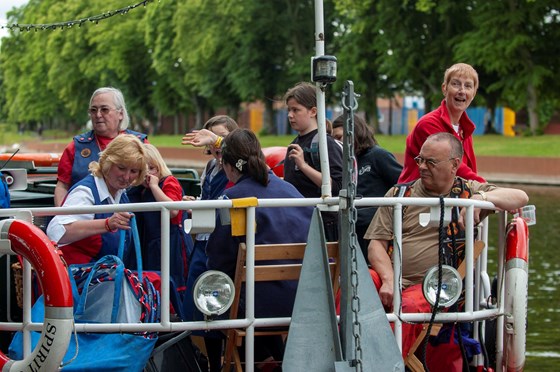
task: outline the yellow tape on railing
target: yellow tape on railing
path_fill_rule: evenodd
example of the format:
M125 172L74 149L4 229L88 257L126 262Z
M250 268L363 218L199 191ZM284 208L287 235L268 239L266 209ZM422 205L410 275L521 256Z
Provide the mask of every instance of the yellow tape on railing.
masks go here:
M249 197L247 198L232 199L233 208L230 209L231 226L232 232L232 236L242 236L246 234L246 207L256 207L258 204L258 199L254 197Z

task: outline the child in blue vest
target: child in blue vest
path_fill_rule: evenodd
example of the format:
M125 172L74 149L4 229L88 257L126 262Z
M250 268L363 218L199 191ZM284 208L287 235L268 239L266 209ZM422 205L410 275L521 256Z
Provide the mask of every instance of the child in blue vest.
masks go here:
M129 189L127 193L131 202L158 202L181 201L183 196L183 189L177 178L173 176L156 147L150 144L144 144L148 169L144 184ZM186 291L186 251L192 247L192 240L183 230L183 210L170 210L170 232L169 236L170 276L181 300ZM143 268L147 270L161 271L161 222L160 211L135 212L142 251Z
M198 320L203 320L205 316L195 307L192 296L193 288L197 278L207 270L206 261L207 261L206 248L210 233L201 233L196 235L193 249L189 252L188 267L187 288L188 294L185 299L184 304L184 309L185 321ZM211 154L213 157L207 164L201 176L201 200L214 200L223 195L224 191L228 185L228 180L221 166L221 148L210 145L207 145L205 150L207 154ZM221 351L222 345L221 334L213 334L209 332L204 334L205 338L205 346L207 350L211 371L221 371ZM231 117L224 115L219 115L211 118L204 124L203 128L208 130L221 137L225 137L232 131L238 128L237 123ZM194 200L194 196L186 196L183 200ZM186 143L183 137L183 144L187 144Z

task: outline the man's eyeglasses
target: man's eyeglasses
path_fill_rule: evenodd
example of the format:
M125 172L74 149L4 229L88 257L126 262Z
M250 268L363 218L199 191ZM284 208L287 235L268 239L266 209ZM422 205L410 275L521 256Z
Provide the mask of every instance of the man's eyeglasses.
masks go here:
M426 163L427 166L432 168L436 166L441 163L449 161L454 159L456 158L450 158L443 160L426 159L421 156L418 156L414 158L415 161L418 166L423 165L421 164Z
M114 110L118 110L116 108L112 108L105 106L103 106L98 108L96 107L90 107L88 110L89 115L94 116L96 116L99 111L102 115L106 115L110 113L110 111Z

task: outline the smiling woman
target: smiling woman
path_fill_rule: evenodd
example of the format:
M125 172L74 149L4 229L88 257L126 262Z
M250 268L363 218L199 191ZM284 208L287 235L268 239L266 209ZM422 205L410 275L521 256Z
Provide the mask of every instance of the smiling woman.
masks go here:
M129 203L125 190L127 187L141 184L146 177L147 167L145 157L145 151L143 145L136 136L124 134L116 137L100 155L99 162L92 162L89 168L92 173L71 188L62 206L85 206ZM92 262L107 254L116 254L119 240L118 230L126 230L130 234L129 222L132 214L124 212L76 215L59 215L54 217L47 227L47 234L51 240L58 243L68 264ZM133 262L129 262L129 248L125 247L123 260L128 267L135 267Z
M403 171L399 179L399 183L405 183L413 181L419 178L419 173L415 158L419 155L420 149L427 138L432 134L440 132L447 132L452 134L462 142L464 150L462 161L457 171L458 176L466 179L484 182L485 180L477 174L477 166L473 146L472 135L475 129L475 125L468 117L466 110L476 95L479 83L477 71L471 66L464 63L457 63L448 68L445 72L441 88L444 97L439 108L423 116L418 122L407 138Z

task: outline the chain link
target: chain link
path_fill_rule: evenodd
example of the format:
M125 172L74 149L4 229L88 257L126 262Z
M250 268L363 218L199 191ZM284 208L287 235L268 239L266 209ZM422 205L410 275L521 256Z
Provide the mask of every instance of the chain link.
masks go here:
M355 228L357 220L357 210L354 204L354 198L356 194L357 176L357 163L354 151L354 111L358 106L356 98L358 97L353 91L349 92L350 88L346 85L343 94L342 104L346 117L345 130L349 157L348 155L346 167L350 170L350 177L348 177L348 184L346 185L349 209L350 231L351 287L352 285L351 308L354 319L352 326L355 348L355 359L353 364L358 372L363 372L361 340L361 324L359 320L360 302L358 295L358 289L359 283L357 259L358 249L358 241Z

